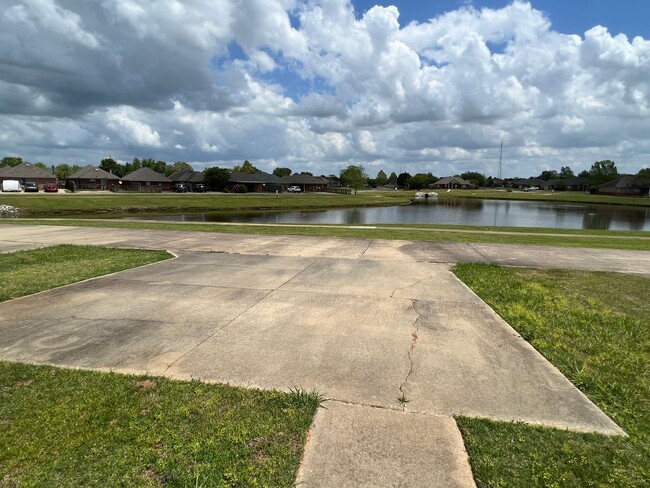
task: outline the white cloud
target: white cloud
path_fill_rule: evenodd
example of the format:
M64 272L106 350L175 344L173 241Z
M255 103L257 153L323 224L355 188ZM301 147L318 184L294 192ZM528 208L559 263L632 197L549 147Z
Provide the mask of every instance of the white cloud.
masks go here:
M400 166L416 172L434 169L442 175L470 168L493 173L500 140L504 138L511 167L524 175L553 163L585 169L597 158L621 159L621 165L647 164L650 151L646 136L650 130L650 40L611 35L605 26L595 26L582 35L556 32L546 14L519 0L499 9L460 8L425 22L400 25L399 6L376 6L360 15L348 0L104 0L100 2L28 0L15 4L0 0L5 7L0 17L0 132L5 149L29 159L36 157L89 159L110 152L125 160L135 156L199 162L239 162L244 159L301 170L308 168L318 173L336 172L339 165L359 161L374 169L382 165L390 172Z

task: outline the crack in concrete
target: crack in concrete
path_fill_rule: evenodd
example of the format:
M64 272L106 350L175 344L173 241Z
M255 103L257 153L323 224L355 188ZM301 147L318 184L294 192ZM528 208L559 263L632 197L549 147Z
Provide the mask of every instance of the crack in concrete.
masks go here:
M418 301L419 300L411 299L413 309L417 316L412 325L414 329L411 333L412 340L411 345L407 353L409 364L409 369L402 383L398 388L401 394L400 398L401 400L402 411L405 411L407 400L405 395L404 388L413 372L413 362L412 353L416 345L418 338L419 327L417 324L423 315L417 310L416 306Z
M466 245L475 252L488 263L492 263L493 261L486 256L480 251L471 243L467 243Z

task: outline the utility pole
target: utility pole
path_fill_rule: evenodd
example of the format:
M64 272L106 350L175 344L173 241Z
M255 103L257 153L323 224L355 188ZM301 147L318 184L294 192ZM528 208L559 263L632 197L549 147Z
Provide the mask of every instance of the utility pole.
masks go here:
M499 163L498 170L498 179L502 180L502 164L503 144L503 140L501 140L500 149Z

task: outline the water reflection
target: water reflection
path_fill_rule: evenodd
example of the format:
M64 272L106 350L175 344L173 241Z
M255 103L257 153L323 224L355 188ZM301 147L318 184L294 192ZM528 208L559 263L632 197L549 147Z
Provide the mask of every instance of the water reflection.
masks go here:
M319 223L361 225L384 224L443 224L487 226L537 227L571 229L600 229L650 231L650 209L646 208L602 205L592 206L546 202L531 202L466 199L441 199L405 206L340 209L321 211L283 212L229 212L171 215L143 215L127 217L131 220L150 219L173 221L274 223L315 224Z

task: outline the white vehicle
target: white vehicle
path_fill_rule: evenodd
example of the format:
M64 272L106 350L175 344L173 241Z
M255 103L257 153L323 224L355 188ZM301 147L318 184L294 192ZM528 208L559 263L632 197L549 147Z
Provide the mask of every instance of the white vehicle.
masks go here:
M299 193L301 192L301 188L298 186L294 185L287 188L287 191L290 192L295 193Z
M21 190L20 182L16 180L4 180L2 183L2 191L5 192L20 192Z

